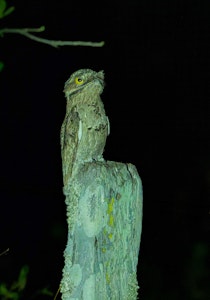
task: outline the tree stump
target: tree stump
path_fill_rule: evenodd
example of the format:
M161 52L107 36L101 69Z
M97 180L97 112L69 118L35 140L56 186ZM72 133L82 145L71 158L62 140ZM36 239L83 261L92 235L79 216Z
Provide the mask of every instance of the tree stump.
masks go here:
M63 271L63 277L61 283L62 300L133 300L137 299L138 289L138 284L136 275L140 242L142 225L142 186L140 178L136 169L132 164L126 164L109 161L88 162L80 165L77 170L64 189L64 193L66 197L68 230L68 239L66 248L64 253L65 265Z

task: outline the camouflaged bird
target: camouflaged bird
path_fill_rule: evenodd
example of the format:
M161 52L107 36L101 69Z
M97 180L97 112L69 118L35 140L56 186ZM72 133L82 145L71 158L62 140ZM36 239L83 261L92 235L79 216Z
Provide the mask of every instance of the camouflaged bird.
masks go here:
M104 75L103 71L98 72L88 69L82 69L73 73L66 82L64 87L64 91L67 101L65 118L62 125L60 139L61 137L61 149L64 186L67 184L69 178L70 178L75 167L85 162L98 161L103 161L103 153L107 136L109 133L109 120L105 113L104 107L100 97L100 95L103 91L104 85Z

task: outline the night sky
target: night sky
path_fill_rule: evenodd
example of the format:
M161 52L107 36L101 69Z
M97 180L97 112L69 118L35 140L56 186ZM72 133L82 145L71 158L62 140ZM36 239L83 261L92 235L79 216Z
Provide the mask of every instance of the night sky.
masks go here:
M47 285L54 293L58 287L63 266L63 253L67 239L67 229L64 199L62 192L62 176L59 133L64 118L66 105L63 89L64 83L74 71L83 68L90 68L96 71L104 70L106 85L102 98L111 126L111 133L108 138L104 154L104 159L122 162L130 162L136 166L143 183L144 193L144 209L143 228L138 269L138 278L140 286L140 300L192 299L209 300L210 238L210 120L210 4L206 1L161 1L141 0L100 2L52 1L18 0L7 3L16 7L14 12L0 21L0 28L35 28L45 25L46 31L36 35L44 38L59 40L106 41L103 48L81 47L61 47L57 49L28 39L20 35L6 34L0 41L0 59L5 65L0 75L0 129L1 133L0 180L0 253L9 247L9 254L0 257L0 281L11 282L17 278L21 266L28 263L30 270L26 292L27 298L39 289Z

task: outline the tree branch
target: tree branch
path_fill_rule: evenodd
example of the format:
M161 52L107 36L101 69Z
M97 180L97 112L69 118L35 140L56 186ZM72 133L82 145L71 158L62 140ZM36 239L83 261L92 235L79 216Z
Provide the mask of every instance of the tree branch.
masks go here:
M38 28L8 28L0 29L0 37L3 37L5 33L9 33L18 34L22 35L28 38L37 42L47 44L51 46L56 48L60 46L82 46L97 47L101 47L104 45L104 41L98 42L94 42L86 41L88 42L82 41L69 41L51 40L47 39L38 37L30 33L35 32L42 32L46 29L44 28L46 27L42 26Z

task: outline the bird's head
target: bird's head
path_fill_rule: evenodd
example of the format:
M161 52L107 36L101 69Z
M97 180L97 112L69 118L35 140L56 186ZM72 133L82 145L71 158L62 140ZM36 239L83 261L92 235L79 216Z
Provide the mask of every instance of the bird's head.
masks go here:
M80 93L86 90L93 89L99 93L97 94L101 94L103 92L104 84L104 72L102 71L96 72L90 69L80 69L72 74L68 80L66 82L64 88L64 92L67 98L71 97L74 94Z

